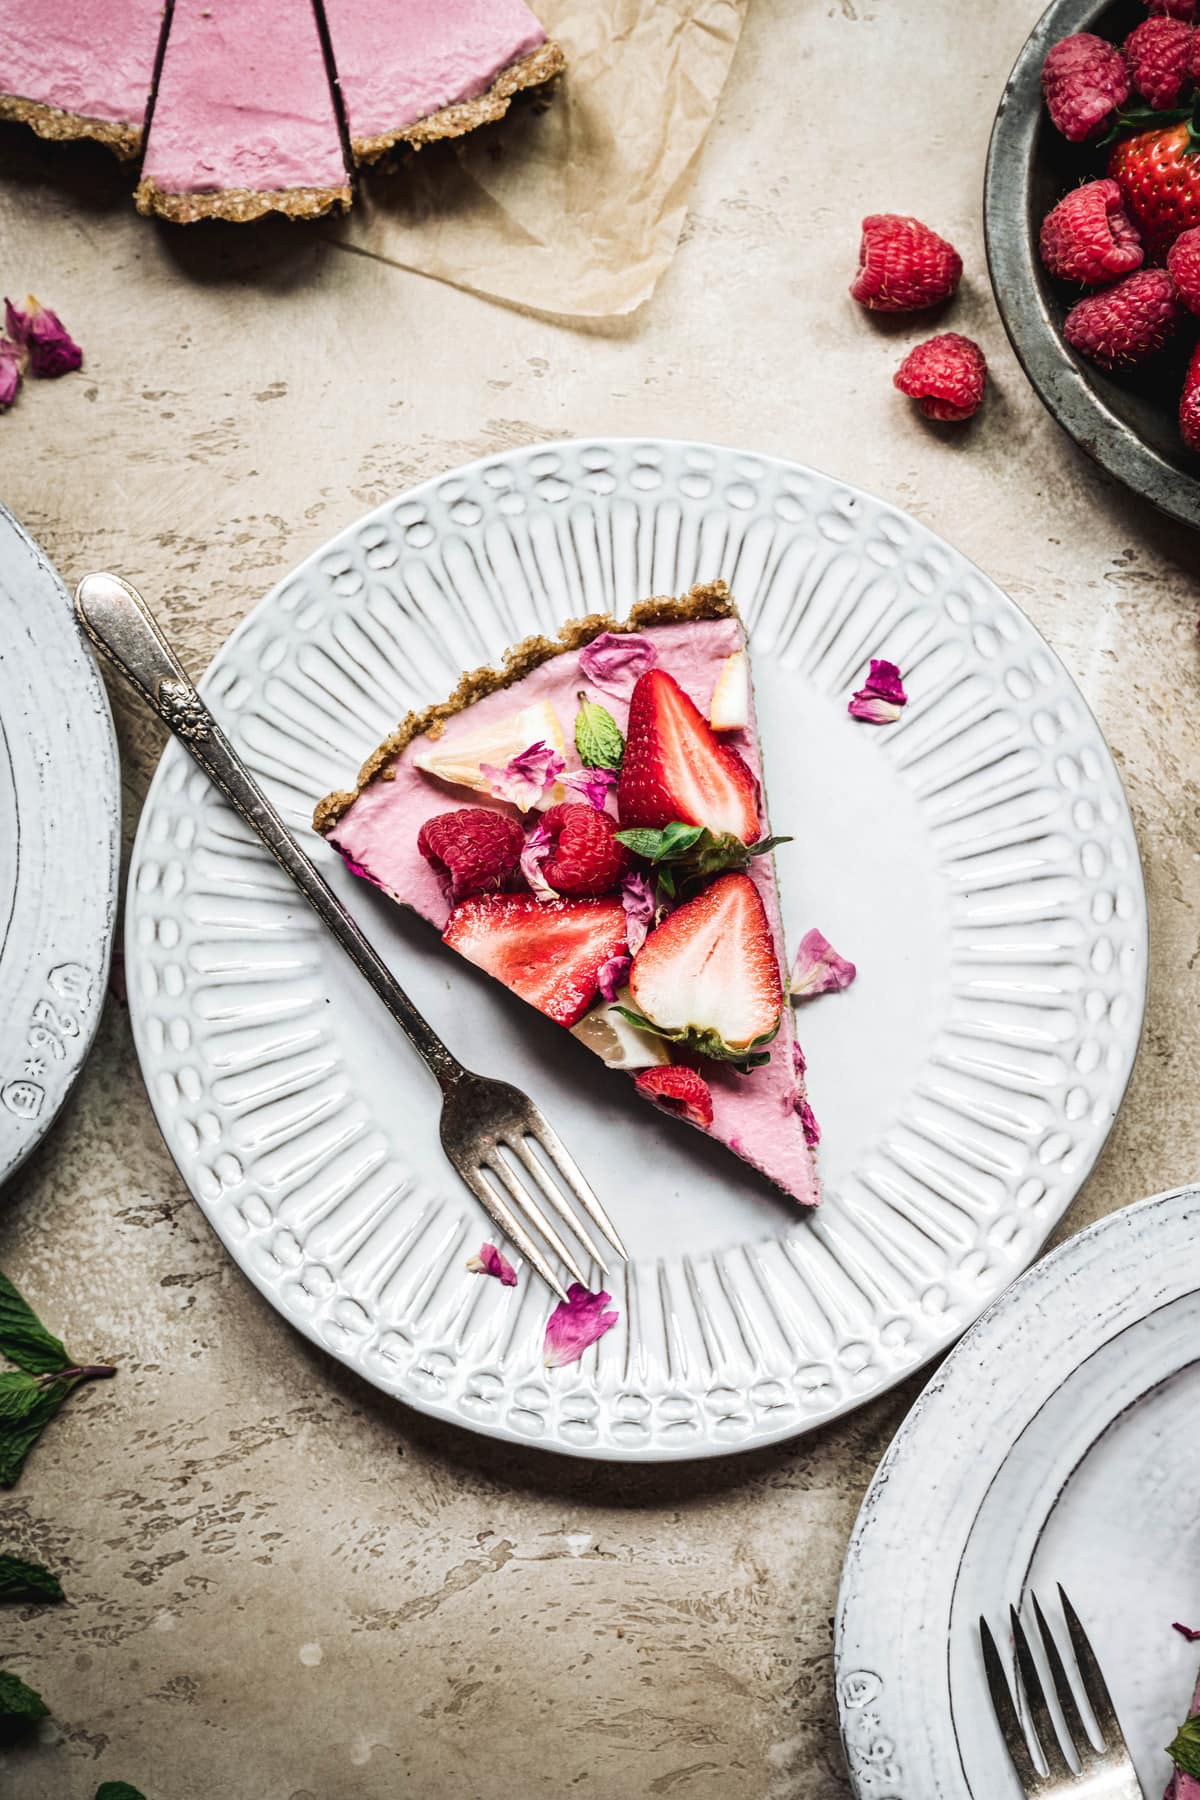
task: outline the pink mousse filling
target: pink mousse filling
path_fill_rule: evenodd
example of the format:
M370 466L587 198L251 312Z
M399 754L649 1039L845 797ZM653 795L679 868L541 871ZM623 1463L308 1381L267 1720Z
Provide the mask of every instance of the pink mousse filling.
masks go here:
M443 930L451 909L438 877L416 848L420 826L427 818L462 805L503 804L437 781L412 766L411 758L429 746L428 738L416 738L393 764L394 780L375 779L349 807L329 837L350 868ZM816 1204L819 1192L813 1162L796 1109L797 1081L792 1049L794 1034L790 1007L785 1003L780 1029L771 1046L771 1061L746 1076L710 1063L703 1070L713 1095L714 1119L710 1133L804 1204ZM660 666L670 671L706 714L721 663L744 644L744 632L736 620L727 619L652 627L641 634L655 642ZM576 653L568 651L525 675L518 687L487 695L448 723L438 748L522 707L547 700L553 707L569 745L580 687L587 688ZM762 899L778 954L785 994L788 980L781 914L771 858L754 858L749 870ZM748 731L731 738L760 782L762 773L754 715ZM625 730L632 681L624 698L591 689ZM572 752L568 767L579 766Z
M139 127L145 119L164 14L164 0L41 0L0 0L0 91L87 118Z
M522 0L369 0L325 0L325 10L349 132L353 140L386 135L459 101L474 98L486 91L504 67L542 45L546 33Z
M347 182L339 134L312 0L175 0L142 174L167 193L207 193L241 189L266 193L297 188L339 188Z

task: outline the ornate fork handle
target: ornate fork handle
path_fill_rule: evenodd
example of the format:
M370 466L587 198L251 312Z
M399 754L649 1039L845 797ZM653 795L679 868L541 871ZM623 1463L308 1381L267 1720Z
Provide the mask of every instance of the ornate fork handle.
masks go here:
M148 607L132 586L111 574L86 575L76 589L76 610L84 630L98 650L141 695L263 843L348 954L433 1072L445 1093L453 1090L467 1072L411 1001L282 820L202 700L161 633Z

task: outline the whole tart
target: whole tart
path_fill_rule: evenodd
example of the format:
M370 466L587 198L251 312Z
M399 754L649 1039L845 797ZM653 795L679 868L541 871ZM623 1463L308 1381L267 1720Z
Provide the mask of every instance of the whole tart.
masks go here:
M565 623L557 637L532 636L510 649L501 666L467 672L450 698L409 716L366 762L353 789L330 794L315 808L314 823L354 872L427 920L448 944L560 1023L613 1067L633 1076L642 1092L718 1141L803 1205L819 1199L802 1056L795 1042L776 870L769 847L749 853L769 832L744 628L724 582L713 582L679 597L640 601L624 621L600 613ZM601 835L629 829L635 840L624 880L539 892L527 858L553 823L566 840L562 817L580 804L607 814ZM508 872L482 890L461 891L431 849L448 816L468 808L502 817L490 832L513 843ZM610 774L587 800L580 725L587 708L605 710ZM707 864L649 862L648 819L653 833L706 830L699 847L719 845ZM535 797L514 786L498 763L509 752L508 772L538 764L546 785ZM626 899L642 894L641 931L627 930ZM687 1100L698 1077L699 1106Z
M416 148L435 140L460 135L503 115L516 93L545 84L564 68L563 51L550 40L523 0L324 0L324 8L354 162L370 164L399 142Z
M124 160L140 152L166 10L164 0L57 0L56 4L36 6L29 0L0 0L0 118L27 124L42 137L54 140L89 138L105 144Z
M136 202L139 211L186 224L207 217L243 222L271 212L309 219L350 204L351 194L313 0L175 0Z

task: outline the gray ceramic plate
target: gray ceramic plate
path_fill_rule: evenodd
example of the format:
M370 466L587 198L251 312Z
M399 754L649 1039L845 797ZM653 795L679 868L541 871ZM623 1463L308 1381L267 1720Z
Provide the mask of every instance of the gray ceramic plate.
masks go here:
M117 752L105 690L77 628L69 595L48 560L8 512L0 507L0 1185L45 1135L70 1091L93 1039L105 992L114 929L120 826Z
M1170 515L1192 525L1200 524L1200 462L1185 450L1179 438L1176 414L1191 333L1143 370L1108 375L1074 355L1061 337L1062 320L1082 290L1052 279L1042 267L1036 247L1041 219L1068 189L1103 172L1096 150L1069 145L1051 126L1041 101L1040 72L1048 48L1063 37L1087 29L1119 42L1146 14L1136 0L1054 0L1025 44L1011 74L997 113L987 160L984 215L988 263L998 309L1017 356L1044 404L1075 441L1113 476Z

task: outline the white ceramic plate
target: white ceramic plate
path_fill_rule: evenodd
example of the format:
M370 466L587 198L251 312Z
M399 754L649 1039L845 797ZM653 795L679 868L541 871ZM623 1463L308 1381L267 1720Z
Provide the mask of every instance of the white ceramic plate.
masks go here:
M75 623L71 601L53 568L12 516L0 507L0 1185L45 1135L71 1088L92 1043L106 987L114 924L119 850L119 784L115 741L105 690Z
M1031 1258L1091 1167L1119 1106L1139 1037L1146 970L1144 894L1128 809L1107 747L1072 681L1018 609L961 556L903 513L807 469L710 445L605 440L534 447L477 463L384 505L285 578L223 648L206 677L205 693L294 825L452 1048L534 1093L610 1206L635 1259L611 1284L622 1322L577 1366L548 1375L540 1363L548 1296L532 1278L511 1292L463 1267L485 1233L482 1216L441 1157L434 1085L341 956L178 747L166 752L149 796L135 847L127 915L131 1016L162 1130L193 1193L245 1272L286 1316L370 1380L416 1405L477 1429L583 1455L657 1459L718 1453L789 1436L860 1403L948 1344ZM801 1019L828 1198L818 1217L804 1217L732 1158L651 1109L582 1048L442 947L435 935L350 877L308 827L313 800L346 780L397 719L531 631L723 574L751 628L775 831L796 833L778 857L790 938L817 924L861 969L853 989L808 1004ZM877 729L850 721L845 707L872 654L895 659L913 696L901 724Z
M837 1625L836 1666L840 1720L856 1793L864 1800L1014 1800L1020 1795L990 1711L977 1634L977 1619L987 1615L999 1644L1008 1643L1007 1606L1035 1591L1061 1633L1055 1584L1065 1586L1092 1639L1148 1796L1160 1794L1172 1769L1162 1750L1189 1709L1199 1652L1170 1628L1175 1620L1200 1627L1200 1436L1200 1188L1152 1198L1101 1221L1054 1252L1003 1295L950 1357L908 1417L878 1471L859 1518L845 1565Z

